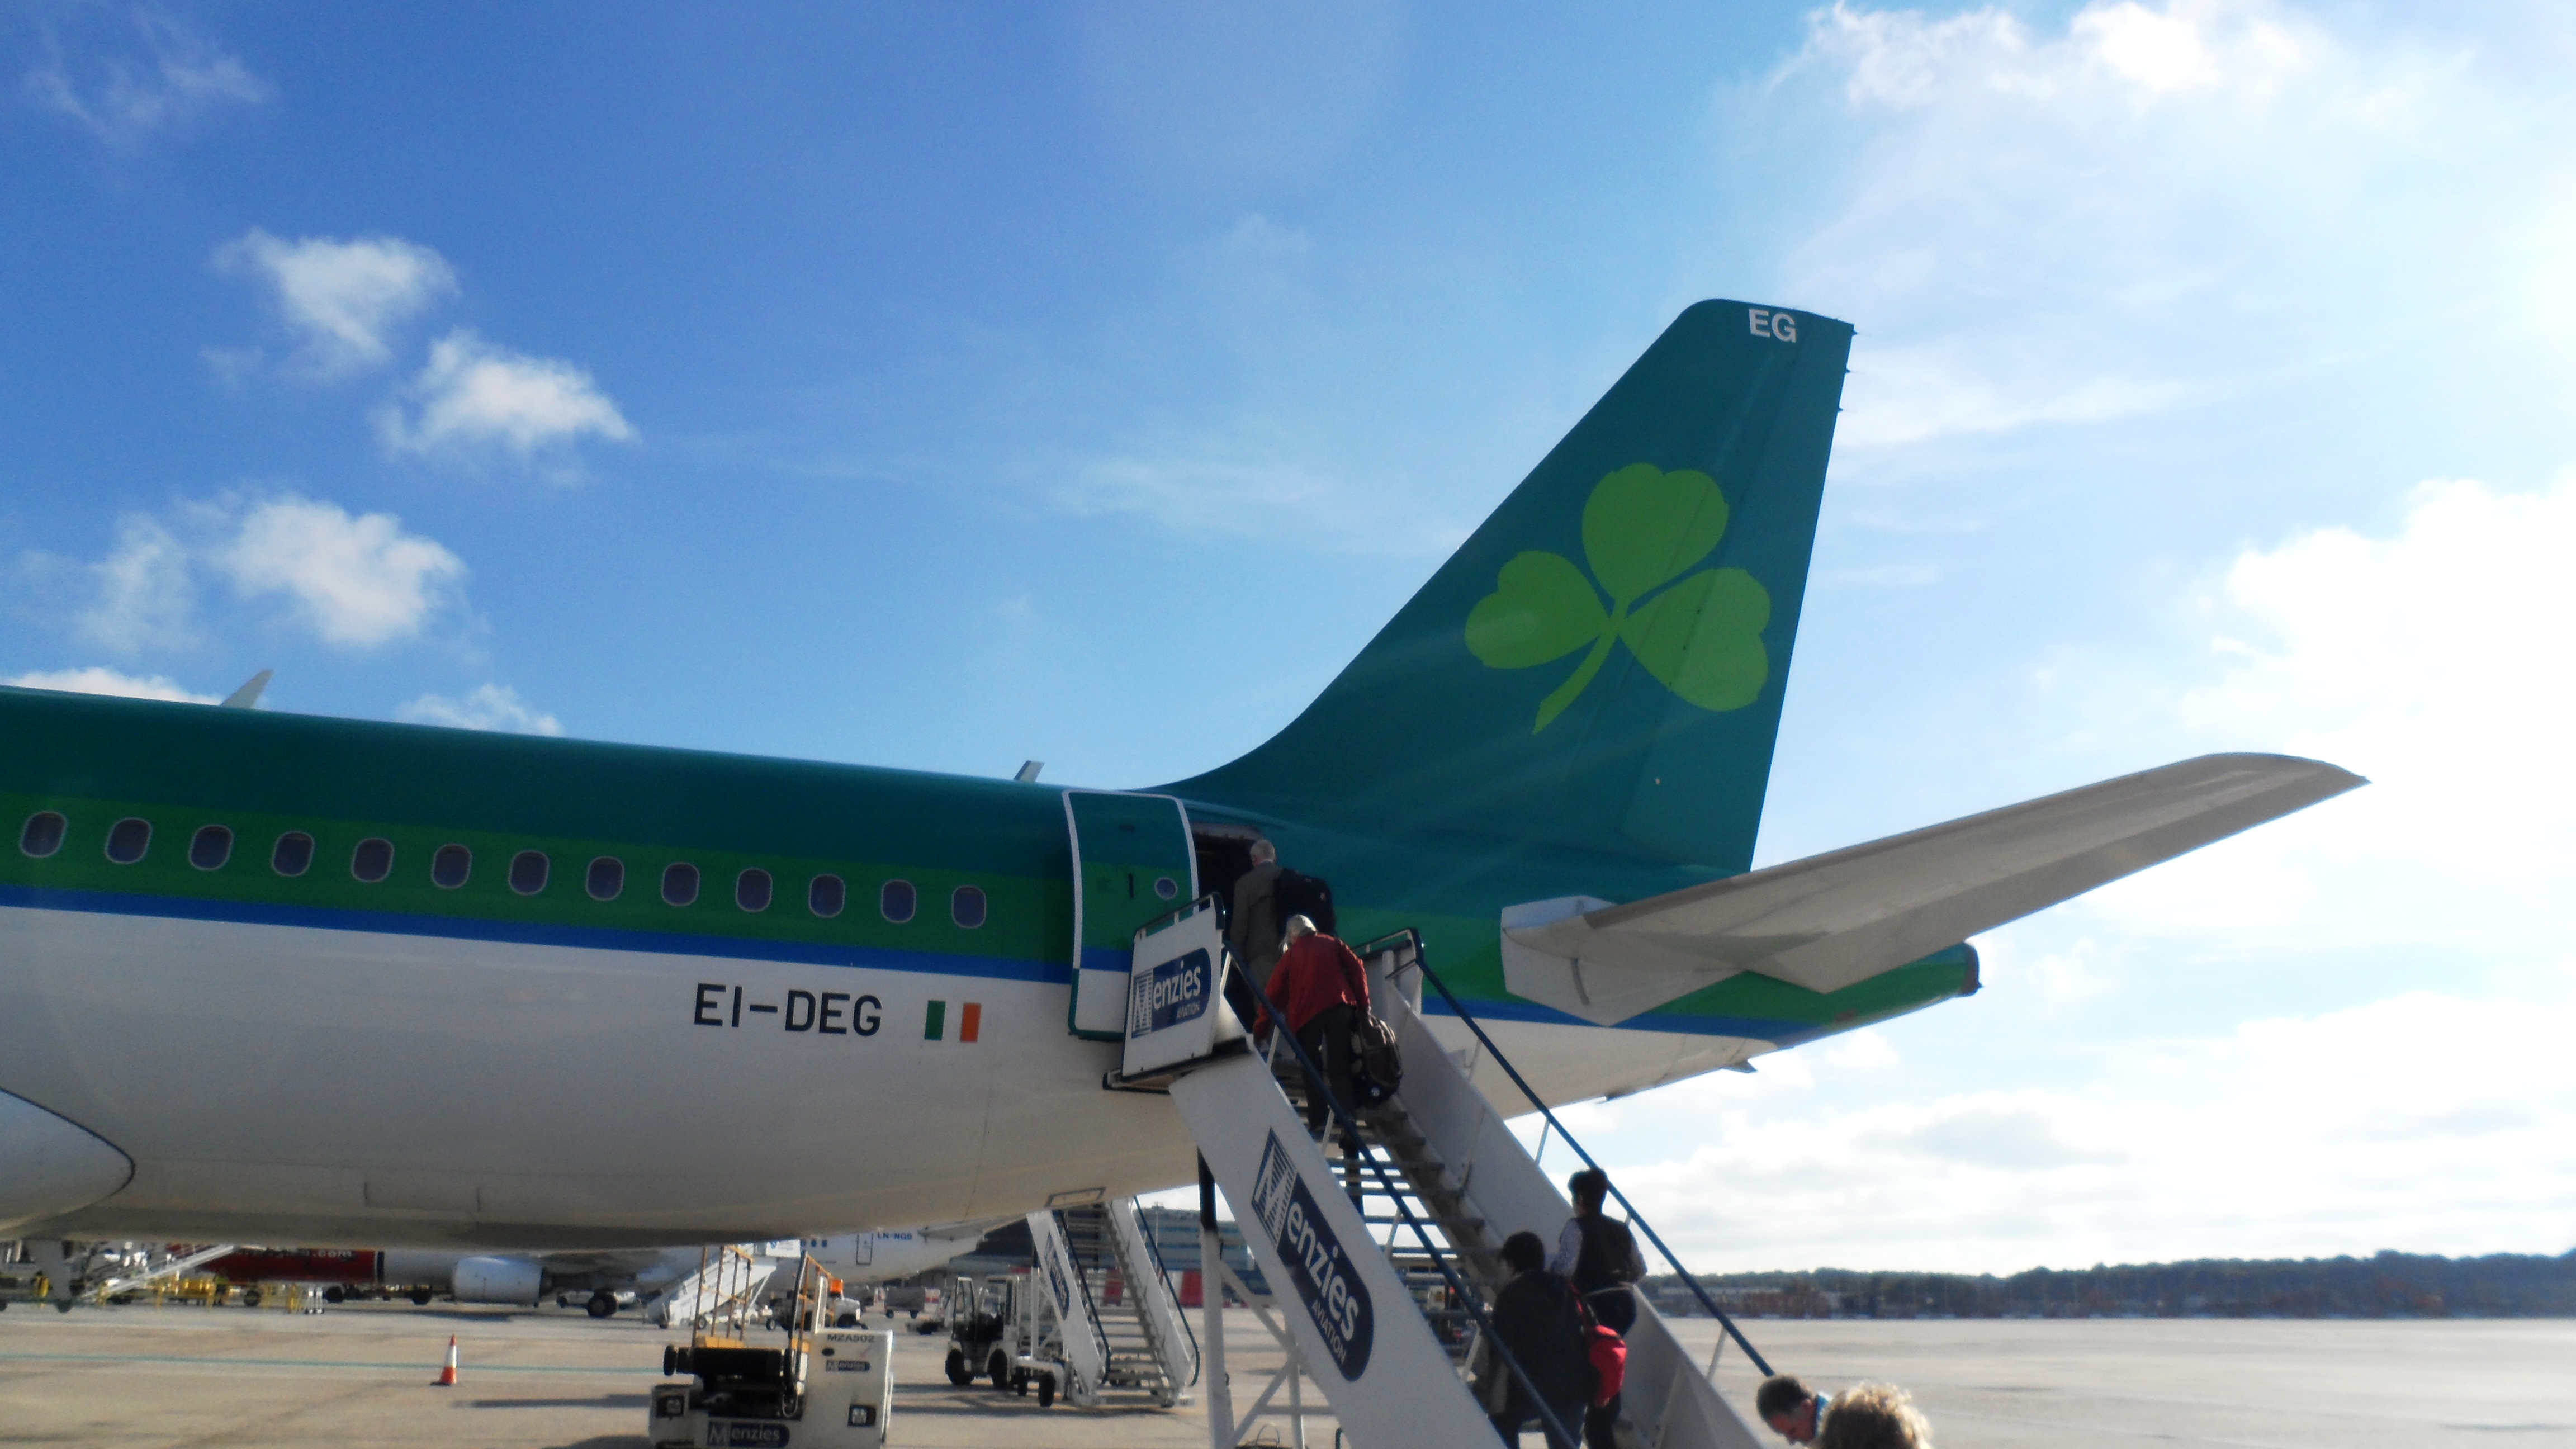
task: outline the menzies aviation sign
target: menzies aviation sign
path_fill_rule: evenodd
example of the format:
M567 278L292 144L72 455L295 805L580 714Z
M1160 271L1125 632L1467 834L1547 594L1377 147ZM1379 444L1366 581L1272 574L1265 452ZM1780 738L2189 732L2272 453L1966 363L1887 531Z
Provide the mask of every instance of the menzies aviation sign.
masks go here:
M1211 954L1203 947L1135 974L1131 1007L1130 1037L1139 1037L1198 1019L1206 1010L1210 999Z
M1220 999L1220 966L1225 953L1218 913L1212 902L1203 902L1137 934L1129 989L1124 1072L1132 1078L1212 1055L1221 1041L1240 1036L1243 1030L1230 1011L1215 1009Z
M1253 1194L1253 1212L1287 1266L1295 1288L1344 1381L1357 1380L1367 1367L1374 1339L1374 1312L1369 1293L1273 1130L1266 1139Z

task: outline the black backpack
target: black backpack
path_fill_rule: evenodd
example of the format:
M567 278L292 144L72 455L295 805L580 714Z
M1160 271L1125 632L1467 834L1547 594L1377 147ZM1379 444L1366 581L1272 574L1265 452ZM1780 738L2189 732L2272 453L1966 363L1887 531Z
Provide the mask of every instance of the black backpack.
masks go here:
M1274 885L1276 919L1283 929L1292 915L1306 915L1321 933L1338 936L1331 889L1327 881L1282 867Z
M1572 1277L1598 1322L1623 1335L1635 1324L1636 1301L1629 1288L1634 1239L1628 1227L1604 1214L1576 1219L1581 1228L1581 1245Z

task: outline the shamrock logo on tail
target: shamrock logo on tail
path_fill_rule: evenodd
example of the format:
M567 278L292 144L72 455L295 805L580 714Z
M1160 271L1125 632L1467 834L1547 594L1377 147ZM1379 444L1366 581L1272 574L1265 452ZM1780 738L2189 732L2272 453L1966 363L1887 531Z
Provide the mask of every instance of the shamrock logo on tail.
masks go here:
M1651 675L1686 701L1713 712L1738 709L1753 701L1767 678L1767 656L1760 636L1769 619L1770 599L1762 586L1741 568L1691 570L1714 550L1729 523L1729 508L1714 479L1698 471L1669 472L1641 462L1608 474L1595 486L1582 515L1582 538L1591 577L1559 553L1526 550L1502 566L1495 591L1476 604L1465 624L1465 644L1488 668L1525 670L1590 647L1575 671L1540 703L1532 733L1542 731L1589 686L1617 642L1624 642Z

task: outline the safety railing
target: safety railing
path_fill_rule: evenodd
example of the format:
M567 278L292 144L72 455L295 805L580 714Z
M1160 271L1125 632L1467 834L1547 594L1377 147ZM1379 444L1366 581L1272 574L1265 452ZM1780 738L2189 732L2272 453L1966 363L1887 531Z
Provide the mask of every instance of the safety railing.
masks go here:
M1139 1211L1137 1218L1138 1237L1144 1245L1152 1270L1160 1279L1175 1304L1179 1304L1179 1294L1163 1257L1157 1234L1149 1227ZM1197 1383L1197 1366L1200 1362L1200 1349L1195 1332L1189 1325L1186 1313L1175 1312L1174 1316L1189 1346L1194 1372L1191 1387ZM1208 1275L1203 1271L1202 1280L1204 1294ZM1129 1291L1142 1291L1131 1285ZM1140 1302L1139 1313L1145 1310ZM1116 1226L1113 1221L1111 1228L1114 1233Z
M1500 1050L1466 1006L1427 963L1418 932L1409 929L1371 943L1375 948L1409 935L1414 947L1414 961L1396 970L1417 969L1445 1001L1450 1011L1472 1032L1486 1054L1499 1066L1545 1120L1547 1130L1554 1132L1590 1169L1601 1171L1599 1163L1584 1149ZM1741 1348L1759 1372L1769 1377L1774 1371L1730 1315L1726 1313L1613 1182L1608 1192L1627 1213L1630 1224L1643 1233L1703 1307Z
M1244 977L1244 984L1272 1022L1275 1039L1289 1048L1304 1071L1311 1090L1319 1090L1332 1116L1345 1135L1346 1146L1356 1145L1362 1170L1376 1175L1382 1193L1390 1197L1400 1224L1410 1229L1424 1256L1437 1268L1454 1301L1463 1304L1498 1358L1535 1407L1554 1443L1580 1443L1579 1422L1571 1433L1495 1329L1489 1309L1449 1261L1449 1255L1432 1241L1429 1228L1407 1203L1409 1192L1394 1190L1403 1180L1392 1160L1378 1161L1379 1150L1362 1135L1356 1115L1340 1100L1320 1066L1288 1027L1284 1015L1262 987ZM1228 971L1238 971L1229 950L1225 964Z

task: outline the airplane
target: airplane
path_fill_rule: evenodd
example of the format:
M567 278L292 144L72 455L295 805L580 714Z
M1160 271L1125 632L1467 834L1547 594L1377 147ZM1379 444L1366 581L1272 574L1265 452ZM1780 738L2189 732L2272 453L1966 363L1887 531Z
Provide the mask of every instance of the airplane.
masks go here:
M1194 1146L1167 1097L1102 1089L1118 1062L1128 948L1136 929L1233 879L1256 838L1333 888L1346 940L1414 929L1437 973L1551 1104L1639 1091L1942 1003L1979 988L1973 935L2365 782L2329 764L2272 755L2209 755L1792 863L1751 870L1853 329L1797 309L1709 300L1684 311L1307 709L1257 749L1189 779L1127 791L21 690L0 695L0 980L0 1228L28 1239L129 1238L559 1250L799 1237L833 1225L974 1220L1189 1182ZM1473 1044L1441 996L1423 1006L1444 1045Z

